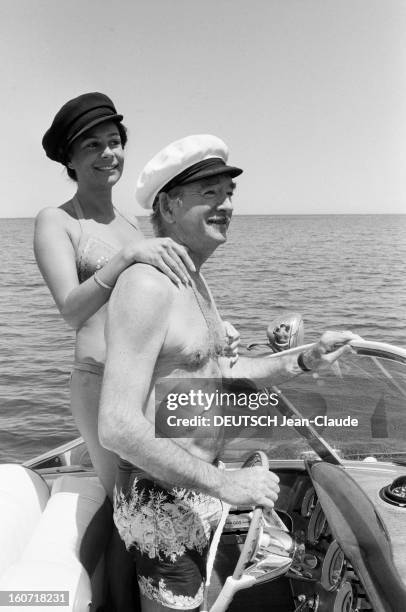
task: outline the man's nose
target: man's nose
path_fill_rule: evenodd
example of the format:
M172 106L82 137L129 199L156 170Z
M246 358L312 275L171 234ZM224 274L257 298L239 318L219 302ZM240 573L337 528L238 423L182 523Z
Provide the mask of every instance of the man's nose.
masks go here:
M229 197L228 195L224 200L219 202L218 207L220 209L228 212L232 212L233 210L233 206L232 202Z

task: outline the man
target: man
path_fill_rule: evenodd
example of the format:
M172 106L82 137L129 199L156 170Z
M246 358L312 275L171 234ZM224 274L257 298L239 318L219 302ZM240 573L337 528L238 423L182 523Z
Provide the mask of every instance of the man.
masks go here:
M135 555L143 612L168 608L195 609L202 601L205 557L209 543L211 526L219 517L219 499L234 505L259 505L272 508L279 492L277 476L261 467L228 471L219 469L215 463L221 445L221 432L213 430L206 437L156 438L154 432L155 404L154 386L160 381L171 379L181 380L202 379L208 380L248 378L260 385L275 384L333 360L348 347L343 346L333 352L334 345L347 342L356 336L350 333L326 332L314 347L298 357L282 354L278 359L240 357L236 363L224 356L224 329L209 290L200 272L201 266L220 244L225 242L233 208L231 202L235 186L233 179L243 171L227 164L228 153L226 145L215 136L200 135L187 137L167 146L146 165L138 180L137 195L140 204L153 209L152 219L157 234L169 237L186 247L196 269L191 275L191 286L177 288L158 270L141 264L131 267L121 275L110 301L107 331L107 357L100 413L99 429L102 444L119 455L123 460L117 484L115 503L115 521L122 538Z

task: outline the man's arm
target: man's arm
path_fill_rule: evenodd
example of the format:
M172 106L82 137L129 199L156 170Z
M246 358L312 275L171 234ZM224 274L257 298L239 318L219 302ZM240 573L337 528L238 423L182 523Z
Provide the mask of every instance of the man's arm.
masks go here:
M231 379L245 378L254 381L258 386L277 385L306 371L314 371L324 365L330 364L346 352L351 350L349 343L353 340L359 339L359 336L348 331L342 332L326 331L317 342L310 346L303 347L301 362L302 368L298 362L298 356L301 352L293 351L283 352L268 356L239 357L238 361L233 366L226 357L221 360L222 373L224 378Z
M154 478L167 482L174 486L193 488L209 493L233 504L258 504L272 508L279 490L277 477L264 468L255 468L225 472L195 457L169 439L155 438L153 425L145 418L143 411L149 395L156 362L164 343L168 327L175 289L165 277L152 268L138 264L130 268L121 275L109 303L107 330L107 355L99 415L99 432L101 443L124 459L144 470Z

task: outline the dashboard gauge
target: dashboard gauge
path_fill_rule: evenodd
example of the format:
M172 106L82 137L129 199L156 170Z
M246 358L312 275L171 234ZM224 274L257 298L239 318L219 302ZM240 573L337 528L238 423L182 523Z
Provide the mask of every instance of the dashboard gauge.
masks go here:
M325 531L327 527L327 521L321 506L318 501L310 517L307 532L307 540L312 544L316 544Z
M402 476L404 477L397 478L392 484L391 488L391 493L397 497L397 498L402 499L406 501L406 477Z
M406 508L406 476L402 476L395 479L390 485L386 486L380 491L380 495L386 502L399 507Z
M353 612L353 592L350 583L344 582L338 590L334 603L333 612Z
M332 591L338 587L343 578L345 567L345 561L344 554L335 539L330 545L326 553L322 566L321 579L320 581L324 589L328 591Z
M311 487L306 490L305 494L304 494L301 506L301 516L309 518L314 509L317 501L315 489Z

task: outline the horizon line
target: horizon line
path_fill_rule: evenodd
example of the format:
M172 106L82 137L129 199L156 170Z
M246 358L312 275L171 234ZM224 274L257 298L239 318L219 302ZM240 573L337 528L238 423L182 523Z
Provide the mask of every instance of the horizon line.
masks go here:
M279 216L283 217L294 216L363 216L367 215L372 216L401 216L406 215L406 211L404 212L357 212L335 213L284 213L233 213L233 217L248 217ZM0 219L8 220L27 219L34 220L37 216L19 216L15 217L3 216L0 215ZM149 218L150 214L138 213L133 216L144 218Z

